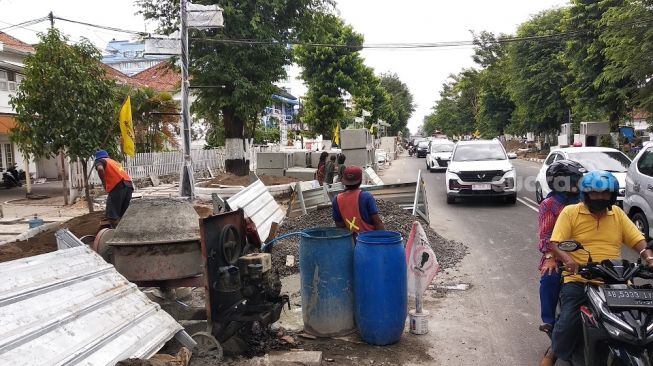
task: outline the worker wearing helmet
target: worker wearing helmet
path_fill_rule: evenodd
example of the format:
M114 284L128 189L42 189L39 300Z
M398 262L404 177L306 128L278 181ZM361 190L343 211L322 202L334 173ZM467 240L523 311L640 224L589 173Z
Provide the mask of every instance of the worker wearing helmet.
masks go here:
M341 181L345 187L345 191L337 195L332 202L333 216L336 226L346 228L355 234L362 232L377 230L384 230L384 224L379 215L378 207L374 198L369 192L361 191L360 187L362 180L362 171L360 167L356 166L348 166L344 171Z
M95 161L94 165L100 179L105 190L108 194L106 205L105 215L111 226L115 228L124 214L128 207L134 190L132 180L120 163L110 158L108 153L104 150L98 150L95 155Z
M558 247L559 243L566 240L574 240L582 244L585 249L591 253L594 262L600 262L607 259L621 259L621 243L637 251L649 267L653 267L653 251L647 248L645 238L620 207L615 206L620 184L611 173L604 171L593 171L586 174L580 182L580 203L566 206L561 212L554 227L550 240L550 247L563 265L564 282L560 291L560 313L552 333L552 345L539 365L544 366L555 365L556 357L569 362L577 343L581 338L582 325L580 313L580 307L586 300L584 285L587 281L578 275L579 265L587 263L588 257L584 251L568 252L561 251Z
M544 332L550 333L555 323L555 315L561 284L561 275L553 251L550 245L550 240L555 223L560 213L567 205L579 203L579 183L586 171L579 163L569 160L558 160L550 165L546 171L546 181L551 191L547 197L540 203L538 220L539 242L539 249L542 254L539 265L539 269L541 273L540 284L540 303L542 324L539 329Z

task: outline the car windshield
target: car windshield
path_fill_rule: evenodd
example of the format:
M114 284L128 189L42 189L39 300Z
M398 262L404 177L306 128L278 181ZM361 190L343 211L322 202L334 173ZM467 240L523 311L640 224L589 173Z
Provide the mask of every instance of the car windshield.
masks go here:
M454 144L450 143L443 143L445 144L440 144L432 145L431 147L431 151L434 152L449 152L453 151Z
M596 170L604 170L610 172L622 173L627 171L632 161L624 154L618 151L594 151L592 152L579 152L569 153L569 159L576 161L589 171Z
M468 144L466 145L459 145L454 152L453 161L478 161L501 160L507 159L504 151L499 144Z
M429 142L427 141L421 141L423 142L419 142L418 147L419 148L427 148L429 144Z

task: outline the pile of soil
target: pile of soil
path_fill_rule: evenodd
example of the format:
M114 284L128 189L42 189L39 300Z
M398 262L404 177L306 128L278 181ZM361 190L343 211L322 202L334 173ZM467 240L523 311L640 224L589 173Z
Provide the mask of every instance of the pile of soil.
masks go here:
M251 184L249 176L238 176L228 173L220 173L219 176L205 182L203 182L199 185L206 187L211 187L212 184L236 186L247 186ZM292 183L300 181L299 179L293 177L279 176L274 176L262 175L258 177L266 186L286 184Z
M27 240L23 241L17 241L0 246L0 262L4 262L51 252L57 250L55 232L62 228L68 228L73 234L79 238L86 235L96 235L100 228L100 222L104 217L104 211L99 211L74 218L46 231L42 232ZM196 205L194 207L199 216L203 218L207 217L212 214L213 210L211 207Z
M410 212L389 201L377 200L377 204L386 230L400 232L406 241L408 238L414 221L420 221L429 239L429 243L433 249L440 265L444 269L453 267L462 260L467 253L467 247L462 243L445 239L429 227L427 223L420 218L413 217ZM287 276L299 272L298 262L299 238L294 237L275 243L272 253L272 267L278 269L280 277ZM309 214L294 218L287 218L280 227L278 235L293 232L302 231L309 228L321 226L333 226L332 212L330 208L310 212ZM286 266L286 258L289 254L295 257L295 262L293 266Z
M54 234L58 229L67 228L75 235L79 238L86 235L95 235L98 231L100 226L100 222L104 217L104 211L98 211L74 218L61 224L56 227L46 231L42 232L27 240L14 242L0 246L0 262L4 262L51 252L57 250L56 239Z

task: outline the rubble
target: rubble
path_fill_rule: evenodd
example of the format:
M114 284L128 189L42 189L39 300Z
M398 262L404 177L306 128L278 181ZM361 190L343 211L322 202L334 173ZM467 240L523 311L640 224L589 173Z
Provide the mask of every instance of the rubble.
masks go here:
M412 216L410 212L389 201L377 200L379 210L387 230L400 232L406 241L412 227L412 223L417 219L422 224L428 237L429 242L435 253L442 269L451 268L461 261L467 253L467 248L463 243L445 239L429 227L427 223L420 218ZM298 254L300 237L294 237L275 243L272 253L273 268L278 268L279 276L286 276L299 272L299 258ZM333 226L332 213L330 208L318 210L296 218L286 218L279 230L278 235L305 230L309 228L321 226ZM286 256L295 256L295 262L293 266L286 266Z

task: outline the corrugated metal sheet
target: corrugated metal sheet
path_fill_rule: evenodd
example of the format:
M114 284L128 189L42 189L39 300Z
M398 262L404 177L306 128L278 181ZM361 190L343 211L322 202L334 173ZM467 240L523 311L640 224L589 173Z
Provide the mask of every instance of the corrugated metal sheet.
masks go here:
M326 205L330 204L331 200L328 194L327 187L325 186L308 189L303 189L298 181L295 185L294 193L289 204L288 213L287 211L289 217L297 217L307 213L307 212L316 210L321 205Z
M87 246L81 246L0 264L0 361L4 365L112 365L121 360L132 357L149 358L182 328L172 317L151 301L133 284L129 282Z
M67 229L61 229L55 232L55 236L57 241L57 246L59 250L80 246L84 246L85 244Z
M258 180L247 187L227 200L230 209L235 210L239 208L243 208L245 215L249 217L255 224L260 238L264 240L268 237L272 223L275 222L280 224L286 215L261 180Z

